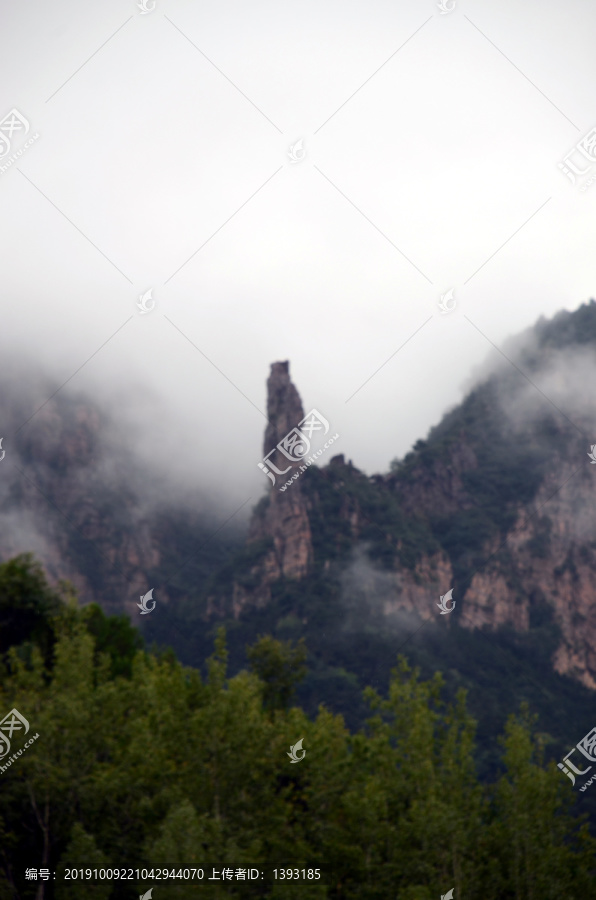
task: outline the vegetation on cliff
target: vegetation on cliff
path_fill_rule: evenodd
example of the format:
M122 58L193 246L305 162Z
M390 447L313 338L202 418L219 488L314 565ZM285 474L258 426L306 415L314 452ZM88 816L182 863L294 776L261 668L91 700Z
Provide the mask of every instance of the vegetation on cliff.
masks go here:
M571 815L572 790L555 766L542 761L542 737L533 733L532 718L524 708L508 722L502 742L502 771L492 783L479 784L475 768L474 722L466 710L464 691L445 705L440 674L424 682L401 658L385 700L370 688L364 696L370 711L366 726L351 734L341 718L321 706L315 719L291 703L292 690L304 671L304 649L264 637L249 652L253 668L228 677L225 637L220 631L204 677L195 669L183 666L169 653L158 655L140 649L135 631L122 619L106 619L98 609L77 609L71 592L53 593L29 557L0 565L0 616L18 598L11 624L14 642L2 655L0 706L4 714L15 706L40 736L0 777L0 898L33 898L43 883L46 897L66 900L80 895L81 885L62 881L35 882L24 879L26 866L63 872L65 867L204 868L206 879L212 869L254 867L269 872L277 866L322 868L322 884L298 889L269 883L203 882L202 897L402 898L432 900L454 887L456 899L596 898L596 843L579 817ZM132 900L157 882L85 883L84 892L98 900ZM196 896L197 887L175 880L159 884L160 897L183 900ZM306 757L292 765L286 753L302 737Z

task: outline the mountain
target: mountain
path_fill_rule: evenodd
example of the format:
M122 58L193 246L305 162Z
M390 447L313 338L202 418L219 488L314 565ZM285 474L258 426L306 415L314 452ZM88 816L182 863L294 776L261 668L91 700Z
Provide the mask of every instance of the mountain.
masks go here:
M53 580L71 580L82 603L98 602L109 614L125 612L137 619L139 597L153 585L160 584L160 601L166 605L181 594L176 578L181 568L193 579L204 579L242 540L233 523L224 533L214 534L218 522L211 505L195 486L187 489L188 503L169 498L168 485L155 489L156 474L143 464L114 426L107 411L92 398L65 389L58 391L41 375L27 379L17 370L6 393L0 396L4 457L0 463L0 559L4 560L23 552L33 551Z
M256 557L239 565L232 583L209 597L209 609L238 616L242 610L268 602L280 586L302 588L334 567L357 572L356 582L366 601L390 616L402 611L436 622L438 598L451 588L458 607L453 619L465 629L510 627L518 632L530 632L533 623L549 615L561 634L551 662L555 671L596 689L596 591L592 585L596 564L596 488L589 458L591 418L575 392L579 363L596 367L596 306L593 301L575 314L562 313L550 323L542 322L503 365L480 383L404 460L395 460L390 474L367 477L341 455L332 457L325 467L306 470L293 482L300 463L283 460L290 470L272 485L267 496L255 509L246 543ZM305 415L286 363L273 363L268 384L268 423L263 450L266 457ZM540 389L540 382L556 383L560 382L553 401ZM569 416L556 403L564 393Z
M108 613L128 611L148 641L172 645L182 661L200 668L211 651L217 626L226 624L232 673L247 665L246 647L264 632L292 642L304 637L309 653L308 674L296 698L311 714L323 702L357 728L366 716L360 690L368 684L384 692L398 653L404 653L427 676L441 669L451 697L464 685L479 728L480 766L486 773L498 764L493 744L507 717L524 699L536 713L550 754L558 759L590 729L596 682L596 593L591 585L596 563L595 471L590 456L596 410L590 387L596 371L596 303L592 301L572 313L562 312L510 341L476 377L464 400L386 473L368 476L334 450L337 435L323 410L304 410L287 361L273 363L267 385L267 416L261 467L264 495L254 508L248 530L222 526L197 491L190 502L146 505L147 474L123 441L114 441L107 416L88 398L61 391L23 426L38 404L33 394L3 405L6 458L1 464L2 522L0 558L33 549L52 577L73 580L83 603L98 601ZM161 615L138 617L137 597L155 586ZM451 590L454 609L441 615L439 599Z
M596 370L596 305L593 300L573 313L563 312L520 335L499 352L462 401L405 458L392 461L390 472L369 477L323 444L333 436L333 428L312 438L298 425L308 419L290 377L288 361L273 363L267 385L269 422L263 446L268 492L255 507L245 544L202 588L196 588L176 607L176 632L170 635L188 660L204 658L218 622L227 624L232 662L238 669L247 663L243 648L263 632L294 641L304 637L310 652L309 674L297 697L313 713L321 701L343 713L352 728L364 718L358 691L368 683L385 691L398 652L406 653L426 676L439 669L446 675L451 692L466 686L478 722L482 757L479 762L488 773L495 764L493 742L507 715L526 700L537 714L550 754L557 759L590 727L596 681L596 592L591 585L596 563L595 471L590 456L596 408L590 389ZM456 605L452 613L441 615L439 599L450 590ZM313 454L326 453L319 467L308 463ZM292 459L299 435L305 442Z

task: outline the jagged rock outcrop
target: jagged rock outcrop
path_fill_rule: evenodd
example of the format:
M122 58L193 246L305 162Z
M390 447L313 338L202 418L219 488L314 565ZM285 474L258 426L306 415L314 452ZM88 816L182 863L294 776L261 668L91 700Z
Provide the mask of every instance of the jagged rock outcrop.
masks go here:
M293 462L275 448L304 418L304 410L298 392L289 377L289 362L277 362L272 364L267 386L267 404L269 423L266 429L264 444L264 464L270 473L271 486L267 498L258 505L253 514L247 542L249 547L269 540L271 546L255 563L247 574L252 586L248 588L236 581L233 587L232 607L235 617L247 606L267 604L271 597L271 586L280 579L307 580L313 569L315 554L311 521L318 513L322 501L317 493L307 495L299 475L303 468L299 461ZM340 502L339 519L348 523L356 555L346 569L357 568L361 594L372 597L383 584L382 601L378 596L374 602L389 615L400 609L416 612L425 619L437 617L431 603L438 599L441 589L448 590L452 579L451 565L444 553L439 552L422 556L412 568L397 566L394 573L377 572L373 565L364 566L362 556L362 543L366 544L366 529L372 525L361 509L357 500L346 496ZM334 490L340 499L345 486L343 472L350 481L358 481L364 485L384 479L378 476L368 479L340 454L330 458L328 469L333 474ZM331 559L320 559L322 570L329 572ZM400 550L399 541L394 548L396 555Z
M522 633L532 628L533 617L547 610L562 635L552 661L554 669L596 690L596 483L580 439L567 418L535 409L506 371L490 377L457 409L389 475L367 477L335 455L313 483L297 480L284 494L272 486L268 501L255 510L248 542L270 538L274 546L251 570L257 587L234 589L235 614L250 604L267 602L273 583L283 578L307 579L314 568L327 573L331 564L324 548L351 541L353 556L340 564L344 595L358 594L359 601L388 616L414 613L426 620L436 619L438 595L455 586L458 623L467 629L510 627ZM304 414L299 396L291 383L287 363L275 363L268 384L269 420L263 451L268 454ZM386 564L381 568L365 553L372 536L379 543ZM543 367L561 365L551 348L543 357L533 350ZM516 420L506 409L501 398L526 409ZM418 549L404 556L404 546L417 532ZM422 549L424 529L440 546ZM550 384L566 385L561 371L555 371ZM596 305L590 303L589 312L596 338ZM321 540L321 531L330 527L336 533ZM542 326L549 347L556 338ZM269 458L279 467L283 462L275 453ZM585 317L579 334L587 332ZM583 420L588 434L591 419ZM330 489L338 496L330 502ZM566 323L567 340L572 328Z
M304 412L301 400L297 390L290 378L288 361L272 363L269 377L267 381L267 411L268 423L265 433L263 451L265 458L277 445L304 417ZM284 469L288 461L280 454L273 457L273 461L281 464Z
M492 372L386 475L366 476L339 454L306 471L297 428L306 415L286 362L273 362L267 384L268 421L263 446L262 479L268 490L255 509L244 548L237 556L225 546L210 570L206 564L195 579L177 587L178 596L191 589L201 619L235 615L269 603L279 590L288 609L301 594L317 605L334 585L345 600L372 608L376 616L403 618L402 613L469 629L509 627L527 633L545 613L559 629L560 639L551 661L554 669L596 690L596 469L586 457L596 410L589 388L596 370L596 303L536 325L528 353L515 364L532 375L529 381L510 367ZM4 417L6 459L0 463L0 559L32 549L53 577L73 580L84 603L96 599L109 612L128 610L136 616L138 596L153 585L146 579L161 566L164 583L207 541L197 541L197 519L185 520L181 509L149 522L132 487L130 460L118 450L106 462L102 420L93 405L60 394L15 435L26 415L7 404ZM440 619L436 604L440 595L454 587L455 614Z
M552 611L554 620L561 630L561 641L552 660L556 671L579 680L592 690L596 688L596 481L588 465L578 467L578 460L553 460L553 465L537 494L535 504L538 514L531 516L523 509L505 539L507 553L505 561L496 553L494 562L475 575L466 593L461 622L465 627L475 628L487 625L493 629L506 623L519 631L527 631L531 626L531 612L536 603L546 604ZM499 549L496 544L487 548L487 556Z
M448 457L434 460L432 466L420 466L412 471L407 484L400 485L400 500L406 510L411 513L418 513L422 511L435 517L447 517L472 505L463 480L464 473L477 469L478 461L474 450L466 440L465 435L461 435L452 448Z
M253 574L261 580L259 586L251 592L251 601L260 604L269 600L271 583L281 578L298 579L307 576L312 566L313 558L312 538L306 500L301 489L300 477L292 478L300 475L301 460L291 461L276 447L304 418L304 410L298 393L289 376L289 362L273 362L267 384L267 407L268 423L264 437L262 472L266 470L271 483L267 505L252 518L248 538L248 545L270 539L273 545L263 559L254 567ZM236 582L233 594L233 607L236 615L248 600L248 592ZM285 491L279 488L292 481Z

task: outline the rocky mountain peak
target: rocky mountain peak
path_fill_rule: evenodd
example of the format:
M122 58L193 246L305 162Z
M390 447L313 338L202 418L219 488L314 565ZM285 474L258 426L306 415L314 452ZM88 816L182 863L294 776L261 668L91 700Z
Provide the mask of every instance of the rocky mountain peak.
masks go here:
M267 414L269 422L266 428L263 447L265 457L304 417L304 412L300 397L296 388L290 379L289 370L289 361L271 363L271 370L267 383Z
M266 602L270 596L270 585L281 578L300 579L307 575L312 567L314 555L307 504L302 492L299 476L286 487L301 463L291 460L276 447L304 418L304 411L299 394L290 378L288 361L273 363L267 383L267 408L269 421L264 436L264 462L259 465L271 482L266 506L260 505L253 516L249 532L248 544L270 539L272 547L250 573L259 586L251 593L251 601ZM247 600L246 591L236 584L234 588L234 608L237 612Z

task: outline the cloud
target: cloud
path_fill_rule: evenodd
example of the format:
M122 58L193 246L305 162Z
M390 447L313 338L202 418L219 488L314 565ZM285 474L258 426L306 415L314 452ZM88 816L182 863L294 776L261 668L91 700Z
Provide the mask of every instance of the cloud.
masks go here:
M401 592L400 585L402 578L400 573L383 570L368 557L369 545L360 543L354 548L350 562L340 573L341 598L344 615L340 628L346 632L366 632L367 628L395 633L410 632L419 626L421 619L415 611L399 606Z

